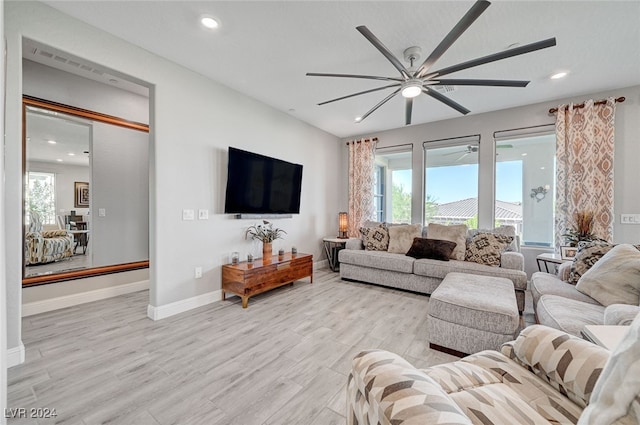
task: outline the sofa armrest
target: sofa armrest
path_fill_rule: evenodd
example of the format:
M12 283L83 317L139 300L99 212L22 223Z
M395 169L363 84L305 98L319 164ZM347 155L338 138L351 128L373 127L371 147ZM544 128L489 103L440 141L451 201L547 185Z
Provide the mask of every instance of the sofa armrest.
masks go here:
M347 238L345 245L345 249L358 250L364 250L364 246L362 240L358 238L349 238L348 240Z
M606 307L604 313L604 325L624 326L628 326L640 312L640 306L629 305L625 304L613 304Z
M502 268L515 270L524 271L524 257L522 253L516 252L508 251L501 254L501 260L500 267Z
M471 421L440 386L423 372L415 368L398 355L382 350L370 350L359 353L353 360L352 369L347 382L347 425L358 425L373 424L388 425L396 423L422 423L426 424L445 423L453 425L472 425Z
M65 237L72 237L73 235L72 233L65 230L51 230L49 231L42 231L41 234L44 238Z
M518 363L523 364L534 373L570 399L579 406L584 408L588 402L597 380L603 368L609 357L609 351L590 342L568 334L562 331L541 325L533 325L524 329L513 343L513 351Z

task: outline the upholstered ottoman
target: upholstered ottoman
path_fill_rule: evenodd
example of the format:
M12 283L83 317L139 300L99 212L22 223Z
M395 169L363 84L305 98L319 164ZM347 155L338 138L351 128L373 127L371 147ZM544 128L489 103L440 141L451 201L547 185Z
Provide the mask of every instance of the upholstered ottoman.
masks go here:
M520 322L513 282L506 278L458 273L449 273L430 297L428 325L430 348L458 355L471 354L485 350L499 350L502 343L513 340L517 334Z

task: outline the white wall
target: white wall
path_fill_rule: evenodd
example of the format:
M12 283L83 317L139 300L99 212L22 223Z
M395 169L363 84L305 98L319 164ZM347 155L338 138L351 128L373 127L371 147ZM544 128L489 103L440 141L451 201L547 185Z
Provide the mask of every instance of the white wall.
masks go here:
M382 147L413 143L413 194L423 193L423 182L424 178L422 144L425 141L476 134L481 134L479 153L480 170L479 183L479 227L488 227L492 225L494 190L493 183L495 150L492 142L494 132L499 131L555 123L555 116L549 114L548 110L561 104L573 102L578 103L590 98L598 100L603 98L625 96L626 101L617 105L615 121L615 151L614 166L615 170L614 209L615 214L614 235L614 243L636 243L640 238L640 225L620 224L620 213L640 213L640 198L637 194L636 182L640 179L640 168L636 165L640 154L640 119L640 85L605 92L588 94L505 110L486 113L419 125L410 126L378 133L348 137L344 140L358 139L364 137L378 137L378 146ZM422 200L421 196L414 196L412 203L412 222L421 222ZM342 182L343 192L341 199L347 199L346 190L347 184ZM344 156L347 148L341 145ZM346 161L342 161L343 167L346 167Z
M55 177L56 214L61 215L69 215L71 210L75 210L77 215L85 215L89 212L89 208L78 208L74 207L74 182L90 182L90 171L88 166L62 164L34 161L27 162L27 170L39 172L54 173Z
M5 250L5 217L4 213L5 201L5 177L4 161L5 163L4 146L6 141L3 137L2 142L3 149L0 149L0 317L2 323L0 326L0 409L4 412L7 405L7 341L6 337L7 333L6 308L6 298ZM5 78L5 65L4 50L3 48L0 57L0 83L0 112L0 135L4 135L5 123L4 103L5 97L4 76ZM4 42L4 15L3 0L0 0L0 34ZM5 424L6 420L3 414L0 420L0 424Z
M9 263L19 264L20 240L20 154L21 36L39 41L147 82L152 86L150 126L150 252L151 306L158 307L213 293L220 289L221 265L226 262L231 251L247 252L253 244L243 239L243 231L252 221L236 220L222 213L226 172L226 149L230 145L304 165L301 213L290 219L277 220L276 224L287 231L287 239L275 246L297 246L299 251L313 254L316 261L322 258L321 237L336 233L339 192L344 177L334 171L341 155L337 138L206 78L38 3L6 3L6 30L9 44L8 69L7 148L7 193L8 255ZM13 310L9 312L9 346L16 346L20 340L20 269L15 265L8 272L8 298ZM181 221L181 210L207 208L212 212L209 220ZM195 266L203 266L204 277L197 280L193 278Z

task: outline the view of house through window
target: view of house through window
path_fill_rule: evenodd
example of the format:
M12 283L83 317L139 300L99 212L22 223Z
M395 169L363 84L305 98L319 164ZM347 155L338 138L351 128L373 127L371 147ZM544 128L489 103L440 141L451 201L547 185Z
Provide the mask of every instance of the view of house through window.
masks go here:
M424 223L455 224L465 224L470 228L477 228L478 218L478 158L479 136L473 136L443 141L424 142L425 166L425 210Z
M55 174L51 173L37 172L28 172L28 184L27 199L28 211L33 211L38 213L41 218L43 224L56 224L55 213Z
M376 149L374 189L374 195L377 220L392 223L411 223L412 179L412 145Z
M549 133L513 138L505 137L496 139L496 197L495 212L496 224L512 225L516 227L516 231L524 245L552 246L554 238L555 162L555 134Z

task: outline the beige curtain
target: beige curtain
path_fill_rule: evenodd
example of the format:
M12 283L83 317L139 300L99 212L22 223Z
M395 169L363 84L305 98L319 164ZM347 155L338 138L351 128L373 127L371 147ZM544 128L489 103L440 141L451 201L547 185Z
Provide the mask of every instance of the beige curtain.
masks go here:
M592 100L585 101L584 108L578 108L574 104L558 106L556 125L556 138L557 178L555 231L556 237L556 246L565 245L563 234L573 226L573 218L576 212L592 212L594 216L593 232L595 236L611 241L613 236L614 156L614 128L615 100L609 97L604 104L597 104Z
M377 139L367 139L355 140L347 143L349 151L349 199L348 222L348 237L360 237L359 230L363 223L367 220L374 219L374 207L373 190L374 178L375 146Z

